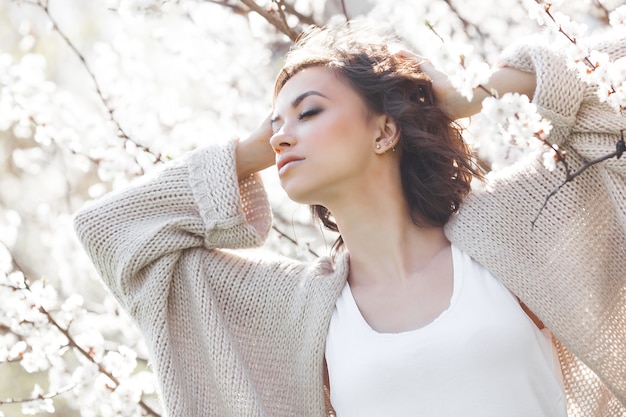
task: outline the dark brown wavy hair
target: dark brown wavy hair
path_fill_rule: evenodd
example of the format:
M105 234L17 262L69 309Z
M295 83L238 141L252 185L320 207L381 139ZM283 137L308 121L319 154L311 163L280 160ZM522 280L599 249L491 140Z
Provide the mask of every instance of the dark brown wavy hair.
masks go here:
M443 226L457 209L470 190L470 182L474 176L483 177L473 161L471 152L463 139L459 128L437 105L428 76L420 70L419 63L414 60L401 58L391 53L391 48L399 46L397 40L389 35L382 35L372 27L352 24L312 29L302 35L286 56L285 63L275 82L275 98L287 81L304 68L320 66L333 70L362 97L369 111L375 114L384 114L396 121L400 130L400 137L397 146L400 156L400 169L403 192L408 204L413 222L419 226ZM313 205L310 210L330 230L340 232L329 210L321 205ZM337 251L344 245L340 236L332 248Z

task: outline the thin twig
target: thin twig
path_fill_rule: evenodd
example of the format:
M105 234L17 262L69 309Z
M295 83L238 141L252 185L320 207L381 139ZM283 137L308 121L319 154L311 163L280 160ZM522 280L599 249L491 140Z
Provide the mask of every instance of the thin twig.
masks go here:
M437 36L442 43L445 44L445 40L444 39L438 32L430 21L426 19L424 22L424 23L431 32L436 36Z
M272 1L276 4L277 10L277 12L279 16L284 28L291 33L291 29L287 21L287 19L283 5L283 1L281 0L274 0Z
M288 2L282 1L283 6L285 11L286 12L297 17L301 23L305 24L310 25L320 26L314 19L312 15L305 15L300 12L296 10L294 6Z
M296 246L298 246L298 242L295 239L288 235L277 227L278 226L272 225L272 229L277 232L280 236L282 238L284 238ZM318 254L307 245L307 250L308 252L316 257L320 257L320 255Z
M491 90L482 84L480 84L475 88L478 89L479 89L485 92L487 95L492 97L493 98L497 99L498 97L497 91Z
M621 140L617 142L615 151L611 153L587 162L580 166L575 172L571 172L564 153L558 149L555 145L549 142L538 133L535 133L535 137L545 145L554 151L557 159L564 167L566 175L566 179L548 195L531 223L533 228L548 202L563 186L572 181L590 167L594 165L615 157L619 159L626 150L626 146L624 142L624 129L621 132ZM498 99L497 92L491 91L481 84L475 88L482 90L492 97ZM441 41L445 43L443 37L437 33L434 27L430 22L426 21L427 26ZM563 34L571 43L576 44L576 40L567 34L559 24L559 32ZM592 72L598 67L592 63L588 57L587 56L584 61L590 68ZM556 25L556 20L550 12L550 5L544 7L546 13ZM460 64L464 69L464 63L461 56ZM612 92L615 93L615 88L611 86ZM449 0L445 0L449 4Z
M568 183L573 181L577 177L581 175L585 171L592 166L614 157L618 159L626 152L626 143L624 139L624 129L621 132L621 139L616 144L616 150L613 152L608 154L586 162L578 168L575 172L571 173L569 172L569 168L561 153L557 150L557 156L561 162L565 165L566 179L553 190L550 193L546 198L535 217L531 223L533 228L542 212L545 208L552 197L563 187Z
M73 155L84 157L92 163L98 165L101 161L86 154L75 150L68 146L63 146L60 141L51 135L50 140L54 143L60 148L69 151ZM40 123L31 115L29 119L33 126L38 127L45 128L44 124Z
M116 128L118 137L133 144L138 148L154 157L157 162L165 162L161 154L154 153L149 147L141 144L129 136L125 131L117 119L114 114L114 109L105 97L95 74L88 63L85 57L60 27L50 12L49 3L40 0L36 3L30 2L27 3L35 5L42 9L51 23L53 28L59 35L70 49L71 49L81 62L92 82L99 98L103 104L107 112L109 120L113 122Z
M290 3L281 0L276 4L281 3L283 14L285 13L297 17L299 21L304 24L318 26L318 24L311 15L306 15L300 12ZM253 11L258 12L257 9L253 10L249 7L245 7L238 4L235 4L228 0L203 0L205 1L226 7L232 10L235 14L246 15ZM286 23L282 23L281 26L276 28L284 33ZM276 27L276 21L272 19L269 23ZM282 20L286 22L286 18ZM265 18L267 16L261 15ZM271 0L275 2L275 0Z
M25 403L54 398L63 394L66 392L70 391L75 388L76 384L71 384L55 392L48 393L46 394L42 394L34 398L11 399L1 400L0 398L0 405L11 404L16 404Z
M287 36L293 41L296 41L298 34L288 27L284 25L282 21L272 12L258 5L255 1L251 0L239 0L245 5L265 19L269 23L281 32Z
M577 45L577 40L564 31L562 27L556 20L550 11L550 5L546 5L544 8L545 12L550 19L558 26L558 30L561 34L567 38L570 43ZM590 60L588 56L583 59L584 63L589 67L590 71L594 71L599 67ZM611 84L611 94L616 92L615 88Z
M469 21L461 15L458 9L454 6L450 0L442 0L447 4L450 9L459 20L462 24L464 33L471 38L471 33L468 33L468 29L471 27L481 39L484 39L488 36L484 33L483 33L479 26Z
M348 14L347 9L345 2L345 0L340 0L341 8L342 8L342 12L344 16L345 17L347 22L351 22L349 21L351 20Z
M242 15L247 15L250 10L241 6L240 5L231 3L227 0L205 0L205 1L223 6L231 9L234 13Z
M610 20L610 13L608 9L602 4L600 0L595 0L594 3L596 7L597 8L603 13L602 20L605 24L608 24Z
M68 341L68 345L77 351L89 361L96 365L100 373L109 378L115 385L114 389L120 385L120 381L113 375L109 372L99 363L94 359L92 355L78 344L69 332L69 330L60 325L48 311L43 306L39 306L38 311L44 315L49 323L65 336ZM1 242L11 257L14 270L22 273L24 277L24 288L22 288L11 286L16 290L31 291L28 278L24 270L16 260L12 252L8 246ZM160 414L150 407L144 400L140 399L137 404L146 411L150 415L160 417Z
M626 150L626 145L624 139L624 130L620 131L621 138L616 144L616 150L609 154L597 158L591 161L586 162L578 168L575 172L571 173L564 154L554 146L544 140L542 141L554 150L558 160L565 167L566 179L553 190L546 198L535 217L531 223L534 227L540 215L546 206L549 200L564 186L580 175L590 167L597 164L614 157L619 159ZM556 20L550 11L551 5L549 4L544 6L544 11L554 24L558 25L558 30L562 35L566 37L569 42L575 45L577 44L577 40L568 34ZM586 56L582 61L589 67L589 71L594 71L599 67ZM608 10L601 4L599 0L595 0L596 5L608 15ZM609 94L617 93L614 86L610 85L611 90ZM623 113L624 108L620 105L620 112Z

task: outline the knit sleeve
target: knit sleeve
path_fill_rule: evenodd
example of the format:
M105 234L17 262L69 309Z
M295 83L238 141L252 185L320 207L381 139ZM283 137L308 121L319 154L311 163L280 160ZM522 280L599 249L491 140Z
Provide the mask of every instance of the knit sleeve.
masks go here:
M170 162L156 177L118 193L110 195L78 212L74 219L75 228L78 236L101 276L117 298L126 304L142 284L139 277L146 275L138 273L161 258L193 248L242 248L260 246L268 233L271 222L269 204L259 176L255 174L239 182L235 170L235 140L226 145L210 147L198 150L179 161Z
M551 122L553 128L549 137L549 141L560 146L564 144L579 154L586 160L592 160L614 151L620 132L625 127L623 116L607 103L601 101L598 85L584 80L572 66L564 53L543 42L538 42L513 46L505 51L500 58L499 65L536 73L537 83L533 98L540 114ZM614 33L587 38L589 50L608 55L610 62L626 56L626 37ZM616 158L605 162L606 167L622 175L626 175L626 166Z
M572 68L568 67L567 63L561 53L543 44L536 43L516 45L505 50L499 60L498 66L512 67L523 71L535 73L537 83L532 102L537 105L538 111L543 117L551 121L553 127L550 137L550 141L559 145L567 138L576 121L576 115L583 100L585 87L583 82Z

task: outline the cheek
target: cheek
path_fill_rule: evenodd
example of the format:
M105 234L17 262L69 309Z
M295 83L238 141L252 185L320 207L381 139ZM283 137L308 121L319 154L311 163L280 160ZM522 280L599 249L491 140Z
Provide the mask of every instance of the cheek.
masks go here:
M327 129L329 134L330 132L334 138L341 138L344 143L350 143L357 146L362 144L363 145L367 144L369 133L367 123L363 118L353 112L347 112L339 113L333 115L332 119L327 122Z

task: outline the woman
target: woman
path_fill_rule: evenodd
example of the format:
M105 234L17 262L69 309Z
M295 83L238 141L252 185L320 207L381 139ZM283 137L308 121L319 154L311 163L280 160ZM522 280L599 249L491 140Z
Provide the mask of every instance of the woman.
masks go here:
M481 204L500 201L489 194L472 197L447 230L455 243L451 245L443 230L468 190L473 170L466 147L446 115L457 117L474 113L480 106L480 97L470 104L457 99L443 77L425 64L435 82L433 91L418 62L401 54L392 55L379 39L345 29L315 31L295 47L277 81L273 115L246 140L194 151L181 161L171 163L157 178L106 199L76 215L76 230L106 283L143 330L162 389L165 406L170 416L322 416L326 411L323 387L326 374L331 399L340 417L376 415L487 416L566 416L565 401L551 344L502 283L465 252L488 263L533 309L559 293L534 294L538 287L520 264L513 272L506 269L518 262L534 263L529 246L511 244L520 238L498 222L486 239L475 232L471 222L480 224ZM336 260L324 258L310 264L225 250L261 245L271 225L269 207L257 172L275 162L283 188L294 201L313 205L323 223L340 231ZM565 373L571 407L587 407L583 415L623 412L623 407L602 387L569 380ZM546 74L537 67L537 92L533 73L506 67L495 73L489 87L543 97ZM554 325L568 338L579 324L540 308L542 320ZM618 395L625 395L617 377L597 366L606 385ZM583 404L573 393L579 386L605 396ZM494 248L500 242L511 251L504 260ZM564 369L578 361L560 354ZM506 188L515 178L504 185L503 201L514 201ZM623 364L623 360L602 360L601 364Z

